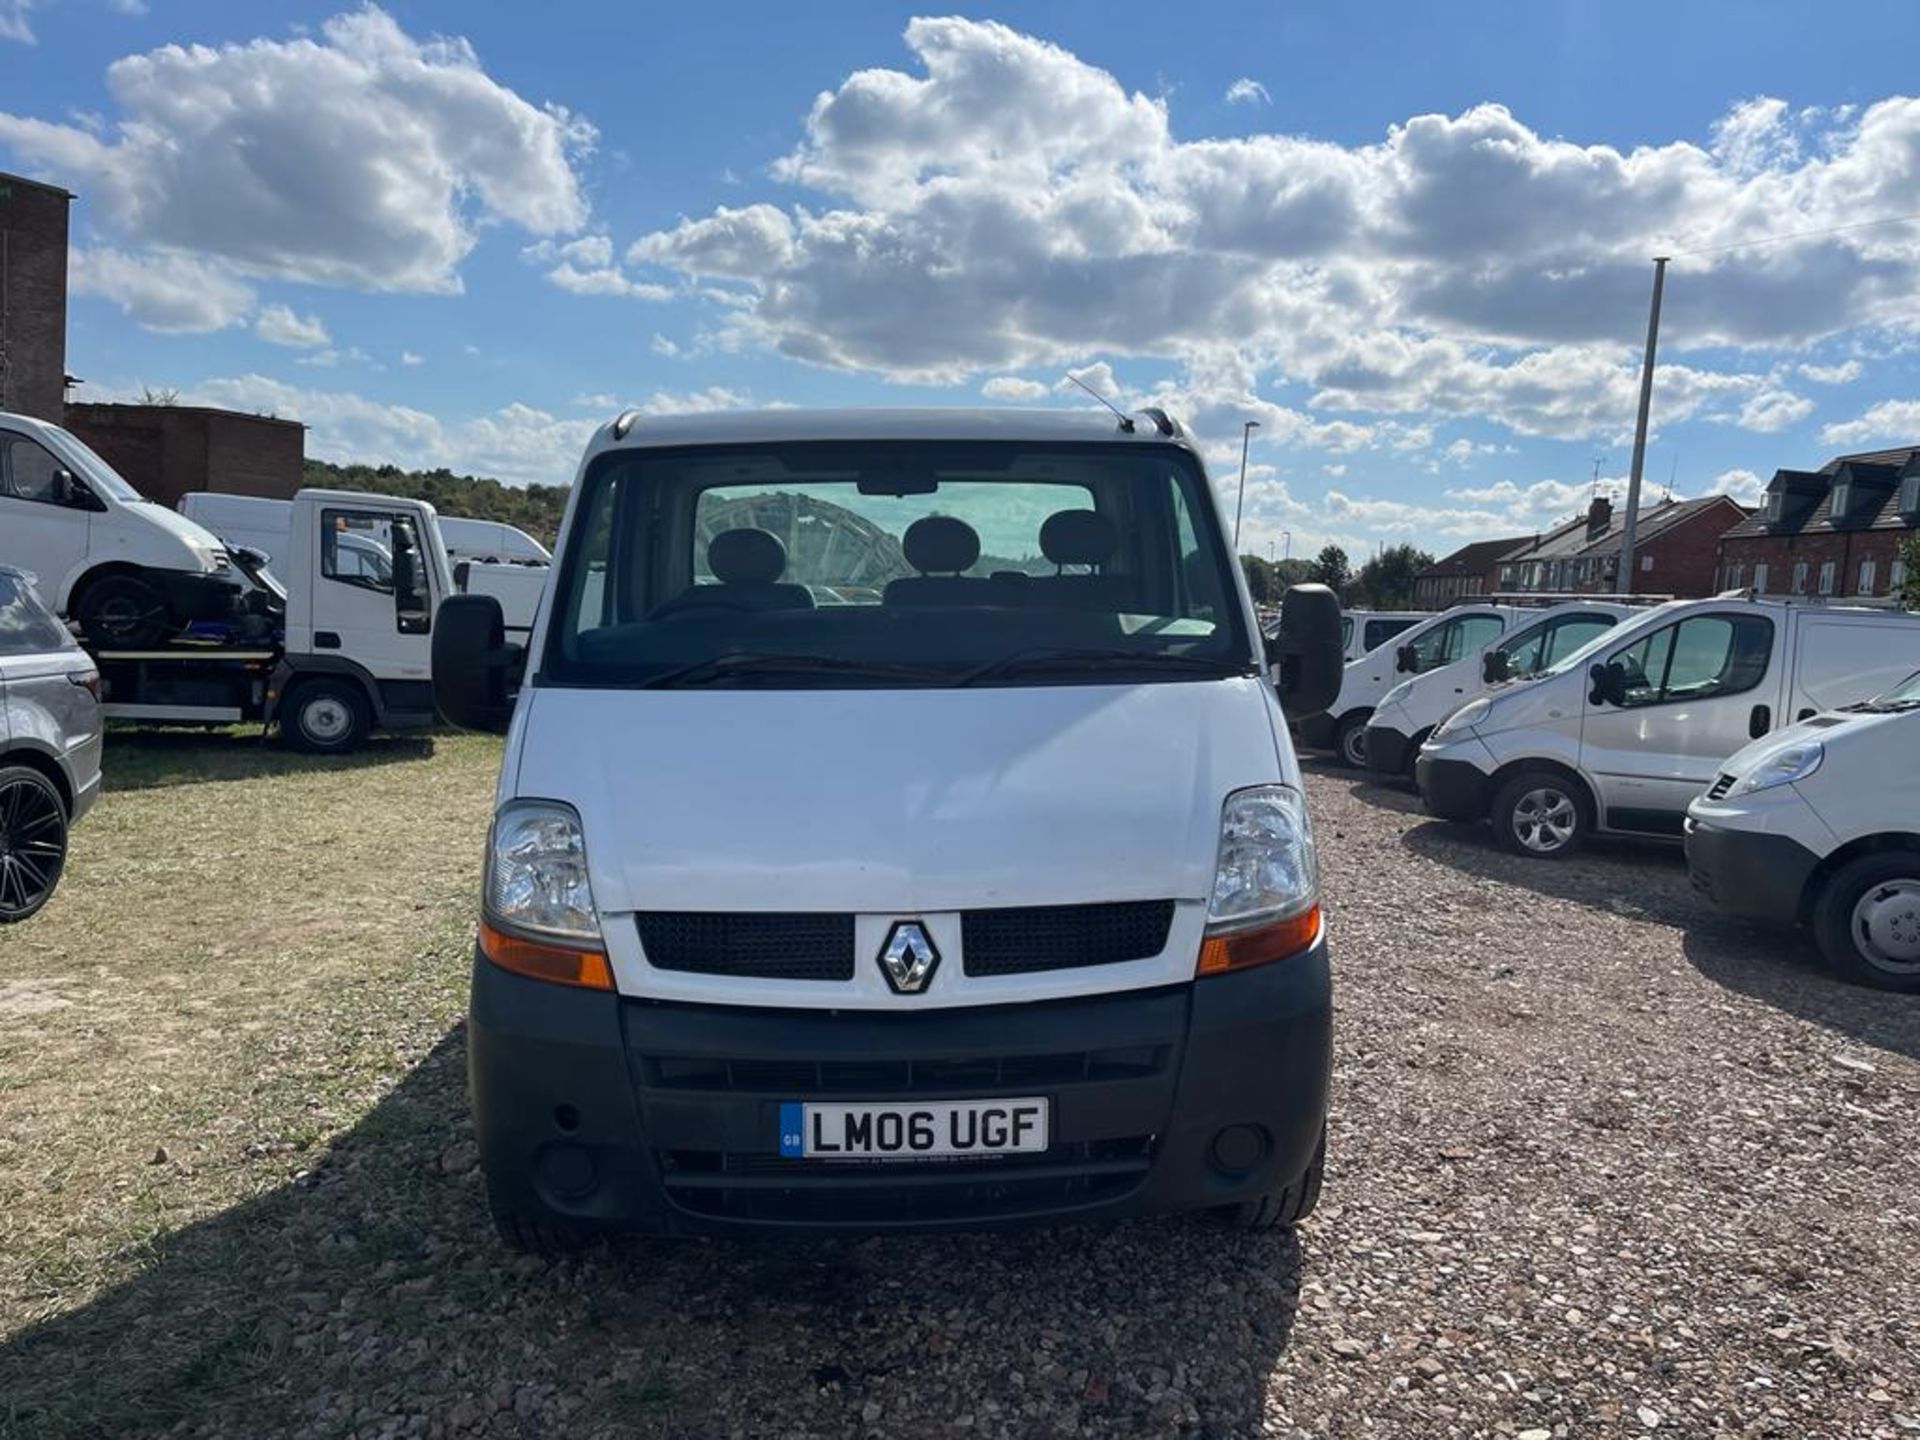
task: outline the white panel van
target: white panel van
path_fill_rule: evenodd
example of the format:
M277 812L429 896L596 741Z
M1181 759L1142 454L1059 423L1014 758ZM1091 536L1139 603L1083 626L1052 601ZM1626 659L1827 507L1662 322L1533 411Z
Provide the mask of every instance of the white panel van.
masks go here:
M1810 715L1882 693L1920 665L1920 613L1737 597L1665 603L1607 631L1534 681L1479 697L1446 718L1422 748L1415 769L1428 809L1450 820L1491 820L1496 841L1517 853L1548 858L1569 853L1593 832L1679 837L1688 803L1712 784L1726 758L1753 740Z
M1690 804L1686 826L1686 852L1694 885L1725 912L1766 922L1809 925L1828 962L1851 979L1881 988L1920 994L1920 755L1920 671L1878 698L1821 713L1742 749L1728 759L1709 790Z
M435 692L449 720L507 733L485 873L468 1034L475 1126L491 1209L507 1244L549 1249L601 1227L713 1234L933 1228L1211 1208L1248 1227L1290 1226L1313 1206L1323 1162L1332 1001L1312 838L1283 708L1324 708L1339 678L1339 606L1323 586L1290 591L1277 646L1266 646L1196 446L1169 416L990 410L622 416L590 442L561 527L557 565L525 649L508 644L493 596L454 596L436 617Z

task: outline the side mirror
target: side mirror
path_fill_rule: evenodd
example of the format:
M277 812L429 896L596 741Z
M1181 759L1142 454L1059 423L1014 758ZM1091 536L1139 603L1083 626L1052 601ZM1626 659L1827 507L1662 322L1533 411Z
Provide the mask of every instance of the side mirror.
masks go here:
M1503 682L1511 678L1511 658L1505 650L1494 649L1484 653L1482 667L1483 681L1488 684L1495 684Z
M464 559L454 565L452 569L452 576L456 590L460 593L466 593L469 587L472 562Z
M1589 675L1592 684L1589 696L1590 703L1621 705L1625 696L1625 671L1617 664L1597 662L1590 666Z
M1418 673L1419 661L1417 650L1411 642L1397 647L1395 654L1395 668L1397 673Z
M432 677L436 705L444 719L457 727L503 734L510 723L525 661L524 646L506 643L503 613L498 600L490 595L454 595L441 602L432 638Z
M55 502L64 507L96 512L105 510L104 504L94 495L92 491L69 470L64 468L54 473Z
M1299 718L1328 710L1338 698L1344 673L1344 652L1340 604L1334 592L1321 584L1292 585L1284 594L1277 633L1266 645L1267 660L1279 668L1277 683L1283 710L1289 718Z

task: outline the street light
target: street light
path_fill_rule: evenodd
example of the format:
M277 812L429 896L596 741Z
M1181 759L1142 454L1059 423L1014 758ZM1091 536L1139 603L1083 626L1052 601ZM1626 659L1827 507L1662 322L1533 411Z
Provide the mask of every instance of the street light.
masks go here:
M1242 512L1243 513L1248 453L1251 431L1256 428L1260 428L1260 421L1249 420L1243 423L1243 443L1234 532L1234 546L1237 554L1239 550Z
M1284 543L1283 554L1283 559L1290 559L1291 534L1290 530L1283 530L1282 534Z

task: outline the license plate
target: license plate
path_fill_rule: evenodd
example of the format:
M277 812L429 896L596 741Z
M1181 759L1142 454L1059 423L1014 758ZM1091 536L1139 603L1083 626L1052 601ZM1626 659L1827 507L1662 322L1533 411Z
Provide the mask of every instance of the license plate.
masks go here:
M908 1105L785 1102L780 1105L780 1155L793 1158L906 1159L985 1156L1041 1152L1048 1148L1050 1108L1045 1098L1014 1098L971 1101L937 1101Z

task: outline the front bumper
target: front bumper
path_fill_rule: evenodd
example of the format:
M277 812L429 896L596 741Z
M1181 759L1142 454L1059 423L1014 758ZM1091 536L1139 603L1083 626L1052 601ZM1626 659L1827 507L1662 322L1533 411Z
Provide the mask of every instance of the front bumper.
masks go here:
M1417 748L1412 737L1406 733L1389 725L1369 724L1364 733L1367 764L1370 770L1396 776L1405 776L1410 773L1412 761Z
M227 576L170 570L153 570L146 573L159 584L166 599L170 614L181 623L227 619L235 613L241 586Z
M1724 828L1689 816L1685 829L1685 850L1692 886L1724 913L1770 923L1793 924L1801 920L1801 902L1820 857L1793 838L1782 834Z
M1296 724L1297 736L1302 745L1319 750L1331 750L1335 748L1336 720L1331 712L1322 711L1301 718Z
M658 1234L738 1234L769 1229L941 1229L1181 1211L1237 1202L1287 1186L1307 1170L1325 1124L1331 1061L1331 977L1324 939L1303 954L1253 969L1154 990L924 1014L779 1010L638 1000L524 979L475 956L468 1042L475 1125L491 1199L497 1207ZM1051 1148L1042 1155L972 1161L863 1163L781 1159L778 1144L779 1105L794 1100L901 1102L1045 1094L1052 1102ZM1261 1141L1234 1171L1214 1162L1214 1140L1229 1126L1253 1126Z
M1436 816L1452 821L1473 822L1486 818L1488 809L1488 775L1468 761L1427 754L1423 749L1415 763L1416 782L1427 809Z

